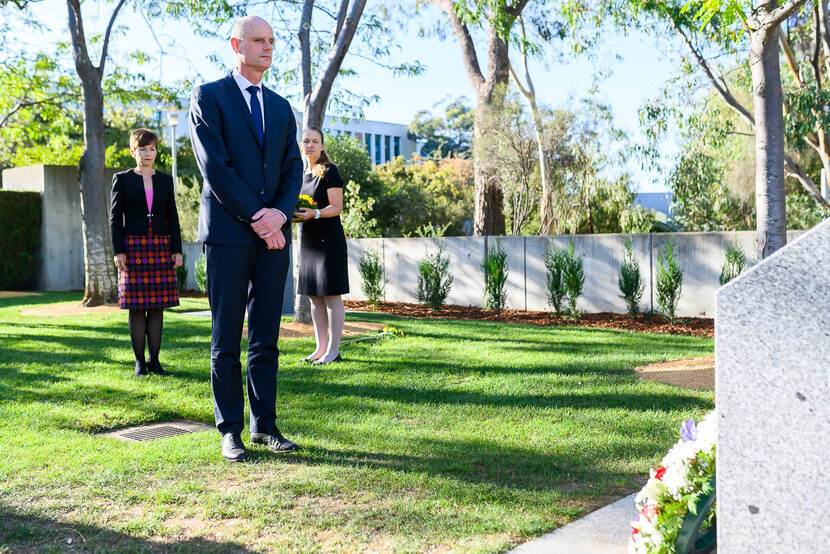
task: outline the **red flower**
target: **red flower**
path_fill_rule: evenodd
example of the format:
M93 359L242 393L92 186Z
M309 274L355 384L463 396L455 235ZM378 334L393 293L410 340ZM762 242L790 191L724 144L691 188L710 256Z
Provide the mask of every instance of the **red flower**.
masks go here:
M660 466L656 471L654 477L658 480L662 480L662 479L665 474L667 470L667 468L663 466Z

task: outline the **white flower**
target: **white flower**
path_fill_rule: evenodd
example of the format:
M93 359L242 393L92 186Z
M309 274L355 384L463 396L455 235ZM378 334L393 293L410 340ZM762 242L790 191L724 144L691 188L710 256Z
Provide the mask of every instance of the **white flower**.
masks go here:
M690 464L687 460L682 463L675 463L668 465L665 473L661 481L670 495L674 496L679 494L681 490L689 485L689 481L688 476L690 468Z

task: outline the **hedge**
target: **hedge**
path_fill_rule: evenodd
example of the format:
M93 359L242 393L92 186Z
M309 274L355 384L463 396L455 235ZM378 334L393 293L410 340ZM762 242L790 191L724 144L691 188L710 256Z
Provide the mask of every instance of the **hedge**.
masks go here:
M40 231L42 222L41 199L40 193L11 191L0 190L0 290L6 290L20 288L31 284L35 266L35 257L40 245Z

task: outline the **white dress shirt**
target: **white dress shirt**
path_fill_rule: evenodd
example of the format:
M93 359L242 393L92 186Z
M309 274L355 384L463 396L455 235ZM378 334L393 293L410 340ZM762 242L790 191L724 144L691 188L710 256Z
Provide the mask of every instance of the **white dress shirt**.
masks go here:
M231 73L234 79L241 91L245 100L246 105L250 112L250 107L251 95L247 88L253 85L250 81L239 73L238 69L236 69ZM260 112L262 115L262 123L263 133L265 130L265 117L262 86L262 82L254 86L258 86L259 91L257 98L260 104Z
M232 76L240 89L245 100L246 105L250 111L250 107L251 95L247 88L253 85L248 79L241 75L238 69L233 69ZM256 85L259 90L257 97L257 99L260 104L262 117L263 133L265 130L265 118L264 103L262 87L262 82ZM282 215L287 221L287 217L280 209L272 208Z

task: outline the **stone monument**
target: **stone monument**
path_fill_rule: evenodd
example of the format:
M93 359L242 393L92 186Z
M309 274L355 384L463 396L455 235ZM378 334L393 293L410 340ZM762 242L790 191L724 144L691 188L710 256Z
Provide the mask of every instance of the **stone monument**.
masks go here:
M823 222L718 291L716 299L716 405L719 417L717 452L717 517L718 551L723 554L768 552L781 553L830 552L830 219Z

